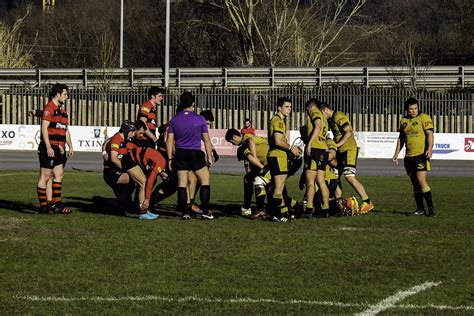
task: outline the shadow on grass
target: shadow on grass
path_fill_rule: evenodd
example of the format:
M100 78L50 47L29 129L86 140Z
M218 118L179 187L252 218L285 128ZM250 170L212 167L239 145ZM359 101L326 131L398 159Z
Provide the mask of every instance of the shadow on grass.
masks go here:
M18 212L29 214L37 214L39 211L39 207L31 204L21 203L22 202L11 201L0 199L0 208Z

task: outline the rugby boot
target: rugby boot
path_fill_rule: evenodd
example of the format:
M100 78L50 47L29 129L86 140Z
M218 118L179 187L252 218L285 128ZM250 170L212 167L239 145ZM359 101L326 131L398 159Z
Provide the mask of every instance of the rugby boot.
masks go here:
M208 210L206 213L202 213L201 218L204 220L213 220L214 218L212 211Z
M427 212L426 215L430 217L436 217L437 215L437 210L433 207L429 207Z
M69 214L72 212L70 208L65 206L62 202L55 202L57 203L53 203L52 209L54 214Z
M425 212L425 211L425 210L416 209L412 214L415 215L425 215L425 213L426 213L427 216L429 214Z
M40 214L53 214L53 203L50 203L44 206L40 206L39 213Z
M368 203L367 202L363 202L360 207L359 212L362 214L366 214L373 210L374 208L374 206L372 202Z

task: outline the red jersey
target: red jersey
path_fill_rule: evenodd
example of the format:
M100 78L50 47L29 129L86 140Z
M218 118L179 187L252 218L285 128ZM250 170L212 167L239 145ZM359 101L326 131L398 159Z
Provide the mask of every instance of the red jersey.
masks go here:
M123 137L121 133L117 132L114 136L111 137L107 144L105 149L108 155L108 160L104 162L104 166L117 169L119 168L111 161L111 152L115 150L118 154L118 158L119 160L127 153L132 149L138 147L133 141L128 141Z
M146 118L146 124L149 130L155 135L156 135L157 124L157 110L155 106L149 101L148 101L141 105L141 106L138 113L138 119L142 118L142 117Z
M145 198L150 199L152 191L156 181L158 175L164 171L166 166L166 162L163 156L157 151L151 148L147 147L138 147L130 150L130 156L132 160L140 166L147 176L145 191Z
M66 142L66 136L68 128L68 116L66 111L60 106L56 105L53 101L49 101L44 108L42 116L42 121L49 121L48 132L50 144L64 147ZM41 133L41 143L45 144L44 143L44 139Z
M242 135L247 134L255 135L255 129L251 127L247 128L245 128L241 129L241 133Z

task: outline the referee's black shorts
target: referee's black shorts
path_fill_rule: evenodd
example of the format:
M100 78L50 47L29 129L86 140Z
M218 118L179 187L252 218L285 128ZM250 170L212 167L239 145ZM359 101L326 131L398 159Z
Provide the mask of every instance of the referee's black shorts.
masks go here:
M192 171L196 171L201 169L207 165L204 152L200 150L185 149L177 148L176 147L174 159L174 164L177 171L187 170Z

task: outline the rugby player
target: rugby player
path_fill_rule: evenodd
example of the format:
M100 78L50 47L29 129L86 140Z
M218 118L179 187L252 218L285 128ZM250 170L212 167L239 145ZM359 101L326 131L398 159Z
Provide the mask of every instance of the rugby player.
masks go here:
M213 164L212 146L208 131L208 126L203 116L194 113L195 99L193 95L189 92L184 92L180 97L180 101L177 114L173 117L169 123L168 132L168 138L166 142L168 158L168 168L171 170L176 169L178 176L178 209L183 213L183 219L190 219L189 209L187 208L188 194L187 190L188 182L188 174L190 170L196 175L201 186L200 191L200 198L202 214L202 219L214 219L212 212L209 210L210 192L210 177L208 168ZM203 140L206 154L201 151L201 139Z
M43 110L41 122L41 140L38 149L38 155L40 163L40 174L37 186L37 192L40 204L40 213L47 214L57 213L66 214L72 213L70 208L64 206L61 200L62 192L62 183L64 175L64 167L68 158L72 157L74 153L70 133L68 128L69 124L68 115L64 107L65 103L68 98L68 87L62 83L53 85L49 94L49 101L45 106ZM52 180L52 190L47 190L47 183ZM66 156L66 143L69 150Z
M309 99L305 105L308 116L308 123L307 132L308 144L305 149L305 171L307 208L310 212L313 208L313 204L315 193L315 181L321 193L321 214L323 218L329 216L329 192L326 180L326 167L328 163L328 151L329 147L327 142L328 124L326 119L317 106L322 103L315 99Z
M148 101L142 104L137 115L137 119L139 119L146 123L147 129L144 135L138 140L141 147L145 147L156 148L155 144L158 140L156 133L156 131L158 124L157 110L158 106L160 106L164 96L165 90L161 88L153 86L149 88L148 93Z
M268 165L270 170L271 176L274 182L274 191L272 195L272 206L276 208L276 212L274 214L275 218L282 222L287 222L289 218L289 209L285 202L283 196L286 180L288 176L288 152L290 152L297 157L301 156L302 150L297 146L291 146L286 139L286 118L291 114L292 106L291 100L286 97L280 97L277 101L277 112L272 118L269 125L268 136L269 150L267 156Z
M266 196L266 187L270 184L271 180L267 164L267 156L269 147L267 138L262 137L251 134L246 134L242 135L237 129L228 129L225 136L226 141L236 146L239 146L237 156L239 160L245 160L249 162L250 171L245 174L244 179L244 204L241 210L243 216L251 216L254 218L263 218L266 214L264 207ZM253 188L255 191L257 208L256 211L252 213L251 208L251 201Z
M328 120L330 128L334 136L337 148L336 158L338 163L339 175L343 174L345 178L359 195L363 201L360 207L360 213L368 213L374 209L374 205L367 194L363 185L356 177L356 167L358 155L358 149L351 124L348 117L343 112L334 110L331 105L325 103L321 103L318 106Z
M437 212L433 204L431 190L427 181L427 174L430 169L430 159L432 156L432 151L434 140L433 123L429 115L420 112L418 99L410 98L405 101L404 107L406 114L400 121L399 136L394 154L392 158L393 162L398 164L398 155L405 144L406 150L404 161L404 166L409 177L412 183L416 205L416 209L413 215L425 215L435 217ZM423 199L424 198L429 208L425 211Z
M119 205L121 212L125 215L132 207L131 195L135 187L135 183L131 181L129 175L124 171L122 169L121 161L122 157L132 149L138 147L135 140L142 136L147 128L145 122L138 120L133 124L127 120L122 123L119 131L104 143L104 150L103 155L104 159L103 176L104 180L113 190Z
M138 147L133 149L124 155L121 160L122 170L127 172L134 182L140 186L138 195L139 205L139 219L148 220L156 219L159 216L148 211L152 191L158 176L166 178L167 174L165 173L166 163L165 159L159 152L152 148L146 147Z

